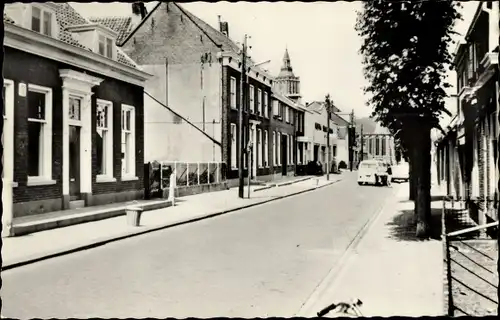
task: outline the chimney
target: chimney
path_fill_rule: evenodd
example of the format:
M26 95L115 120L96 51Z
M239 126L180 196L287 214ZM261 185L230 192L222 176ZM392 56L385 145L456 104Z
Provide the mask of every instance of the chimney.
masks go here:
M221 17L222 16L218 15L219 25L219 31L225 35L227 37L229 37L229 33L228 22L223 22L221 21Z
M138 2L133 2L132 5L132 20L133 26L137 26L145 17L147 14L147 10L145 6L144 2L140 1Z

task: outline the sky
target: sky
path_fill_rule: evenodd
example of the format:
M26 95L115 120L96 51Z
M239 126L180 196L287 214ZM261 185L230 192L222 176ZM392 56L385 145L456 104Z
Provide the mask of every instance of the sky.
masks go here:
M362 3L358 1L318 2L228 2L201 2L181 3L183 7L218 29L218 15L229 24L229 36L235 41L242 42L246 33L251 37L248 42L252 59L257 63L271 60L271 62L262 66L276 76L279 72L286 47L288 50L295 75L300 77L303 103L323 99L328 92L334 102L343 112L348 113L354 110L356 117L365 117L370 115L371 109L365 105L367 99L362 88L368 84L363 77L361 58L358 52L362 42L354 28L356 20L356 11L361 9ZM83 16L108 16L111 12L116 16L123 16L131 14L131 3L98 3L71 3ZM455 30L464 35L478 5L477 1L463 2L463 21L458 21ZM455 73L449 72L451 84L455 84ZM151 2L146 5L149 10L155 6L156 2ZM451 109L453 109L453 98L449 98Z

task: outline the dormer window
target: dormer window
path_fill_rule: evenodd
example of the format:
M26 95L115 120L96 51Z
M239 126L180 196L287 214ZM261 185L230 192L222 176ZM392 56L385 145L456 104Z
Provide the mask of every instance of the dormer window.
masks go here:
M110 38L102 34L99 34L99 54L111 59L113 58L113 40Z
M53 22L53 13L33 5L31 12L31 30L48 36L52 36Z

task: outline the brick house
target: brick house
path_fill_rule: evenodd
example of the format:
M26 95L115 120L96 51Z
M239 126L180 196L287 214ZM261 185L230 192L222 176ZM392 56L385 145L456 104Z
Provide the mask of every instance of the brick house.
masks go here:
M497 116L498 112L498 65L499 11L498 2L491 2L481 1L466 35L465 40L459 44L455 53L454 64L457 75L457 102L458 110L456 119L450 125L447 134L441 137L437 144L438 173L441 183L445 184L450 194L467 200L471 217L479 224L483 224L492 219L497 220L497 208L498 192L497 188L498 174L498 169L496 165L498 157L497 142L499 124Z
M2 138L4 144L3 163L3 235L9 235L12 222L15 218L71 208L103 204L142 198L143 191L143 86L149 75L139 69L130 58L114 45L115 33L107 28L94 24L77 13L68 3L16 3L5 5L4 18L4 79L3 83L4 123Z
M237 151L240 147L237 140L238 124L238 112L240 104L241 55L239 47L229 38L229 23L220 21L218 30L210 26L175 2L159 2L135 27L129 28L128 17L96 18L92 20L107 26L120 34L125 33L118 45L143 68L155 76L146 83L146 91L155 99L145 98L146 109L145 116L145 146L146 160L219 161L225 163L229 187L237 184L238 168ZM253 156L255 160L252 175L260 180L268 180L274 178L274 172L281 172L281 168L271 168L269 156L272 152L271 147L271 132L283 122L273 118L272 103L274 78L248 58L247 64L248 90L250 94L244 105L244 143L246 147L250 137L254 143ZM164 107L170 107L192 123L186 123ZM246 177L248 170L248 160L245 156L244 164ZM289 124L289 133L293 133L293 125Z

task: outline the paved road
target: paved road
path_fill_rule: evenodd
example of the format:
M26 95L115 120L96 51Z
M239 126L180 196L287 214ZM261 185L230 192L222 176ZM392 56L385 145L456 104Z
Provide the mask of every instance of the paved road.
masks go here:
M18 318L115 317L224 317L293 316L334 265L358 231L380 208L387 197L392 195L394 188L358 186L353 173L345 173L345 180L315 191L214 218L112 243L101 247L2 272L3 284L1 295L3 301L2 316Z

